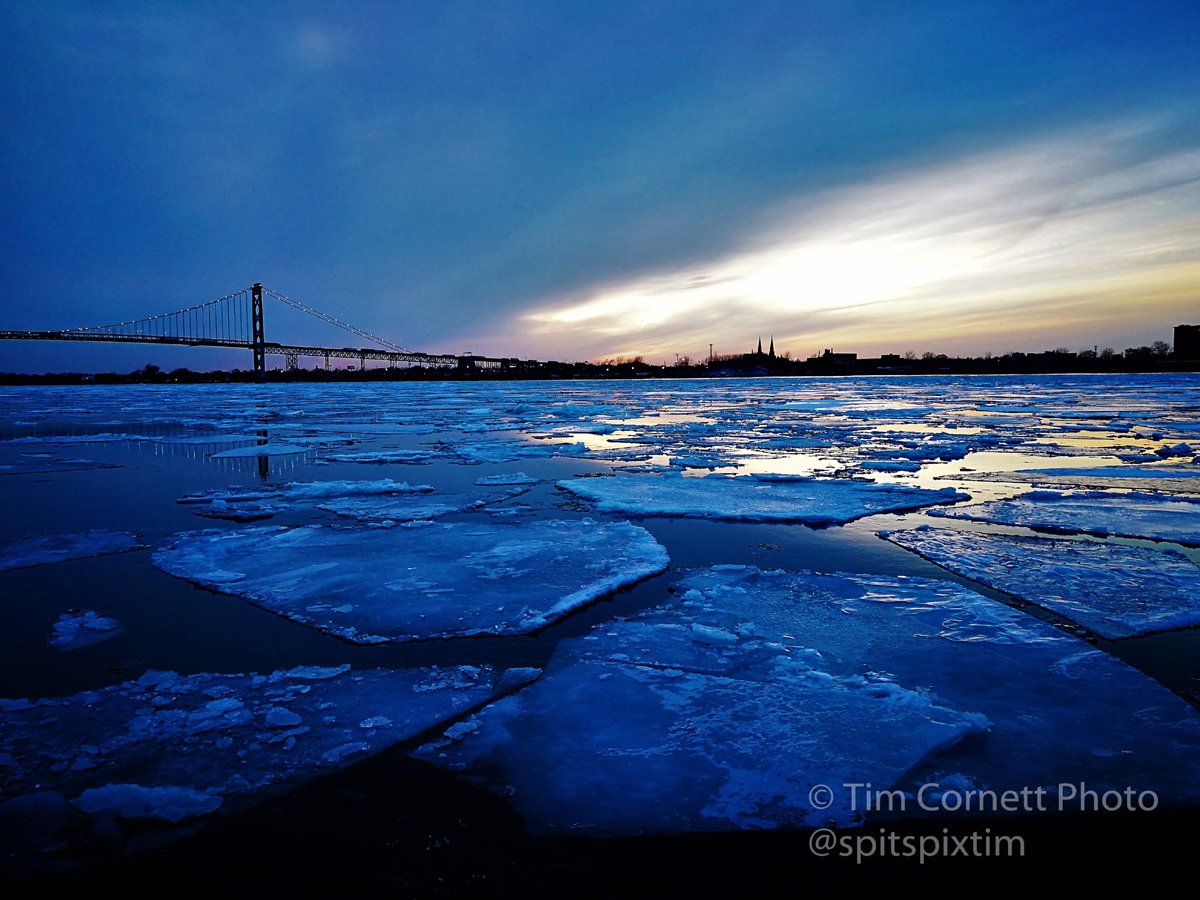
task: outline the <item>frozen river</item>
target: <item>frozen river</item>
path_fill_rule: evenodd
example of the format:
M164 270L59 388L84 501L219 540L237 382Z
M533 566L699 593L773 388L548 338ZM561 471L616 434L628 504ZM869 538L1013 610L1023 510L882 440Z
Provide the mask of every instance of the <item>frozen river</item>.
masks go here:
M0 801L49 791L69 806L62 825L78 858L99 852L77 834L111 821L132 848L288 793L334 816L353 813L303 786L329 772L370 785L384 759L406 775L383 791L426 792L425 806L494 804L516 813L526 834L610 836L832 827L853 831L878 818L845 783L894 790L931 803L1082 782L1184 810L1200 804L1200 376L915 378L49 388L0 388L0 747ZM833 785L831 802L813 803L813 790Z

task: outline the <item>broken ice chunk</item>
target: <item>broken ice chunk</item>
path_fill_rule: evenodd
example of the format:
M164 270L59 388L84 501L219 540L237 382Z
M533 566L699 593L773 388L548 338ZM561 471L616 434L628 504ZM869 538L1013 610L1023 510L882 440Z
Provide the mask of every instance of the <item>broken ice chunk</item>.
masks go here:
M508 474L502 474L480 477L474 482L478 486L492 486L525 485L535 484L539 483L539 479L534 477L529 476L522 472Z
M127 552L146 548L133 533L119 531L95 530L86 532L47 534L0 540L0 571L34 566L57 562Z
M725 567L688 578L676 588L704 595L707 607L675 601L558 645L547 677L471 716L474 732L459 728L417 751L425 758L509 795L531 833L611 834L854 824L860 820L841 785L866 782L911 792L948 760L970 781L999 791L1062 781L1155 790L1165 804L1199 801L1200 716L1190 706L1138 672L1045 623L956 585L922 579L810 575ZM692 640L696 625L746 637L736 643L708 644ZM837 786L827 809L814 809L808 792L818 784ZM960 743L967 736L986 743L981 754ZM1097 748L1121 747L1118 755L1096 756Z
M1200 625L1200 569L1178 552L1089 541L1073 541L926 528L883 533L887 540L909 549L953 572L1048 609L1104 637L1114 639Z
M265 716L265 720L268 725L279 727L288 727L297 725L302 722L302 717L290 710L280 707L273 707L266 712Z
M377 480L308 482L296 482L252 487L234 486L229 488L205 491L185 496L175 502L183 504L211 504L221 501L227 504L272 499L301 503L306 502L317 502L342 497L434 492L434 487L427 485L411 485L385 478Z
M75 649L109 639L121 633L124 629L116 619L100 615L97 611L70 611L61 615L58 621L54 624L48 645L54 649L62 651Z
M477 509L481 503L481 498L468 496L441 496L436 501L423 497L401 496L386 496L380 497L369 496L344 498L321 503L318 508L342 516L367 521L379 522L385 520L400 522L434 519L444 515Z
M440 455L432 451L408 449L410 450L396 450L323 455L322 459L331 462L339 462L377 464L393 464L416 465L428 464Z
M1016 498L930 511L934 515L1020 526L1055 532L1096 534L1146 538L1200 547L1200 500L1171 497L1162 494L1093 492L1066 494L1050 491L1034 491Z
M525 522L520 524L469 523L433 524L412 531L311 526L296 528L265 527L185 533L167 539L153 557L154 564L169 573L246 598L260 606L357 643L399 642L438 637L532 632L605 595L662 571L669 564L666 552L646 530L627 523L599 523L578 520ZM246 575L235 583L210 579L207 574L228 567ZM350 611L335 614L332 604L353 600Z
M199 507L194 510L195 514L203 517L221 519L240 522L249 522L271 518L280 511L278 508L258 503L248 503L232 505L224 499L215 498L208 507Z
M711 475L698 478L663 475L618 475L614 477L563 480L557 485L595 503L601 511L643 515L696 517L756 521L791 521L817 525L843 523L876 513L909 510L966 498L949 488L935 491L896 485L791 476L785 481L775 481L760 477Z

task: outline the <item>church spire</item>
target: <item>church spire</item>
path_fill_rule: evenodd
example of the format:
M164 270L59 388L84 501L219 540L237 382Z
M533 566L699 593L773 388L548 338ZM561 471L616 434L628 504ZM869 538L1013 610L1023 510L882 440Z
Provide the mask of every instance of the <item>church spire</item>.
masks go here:
M775 353L773 343L773 334L770 340L770 348L769 355L771 358L775 358Z
M761 343L761 335L758 340L757 355L762 355L763 353Z

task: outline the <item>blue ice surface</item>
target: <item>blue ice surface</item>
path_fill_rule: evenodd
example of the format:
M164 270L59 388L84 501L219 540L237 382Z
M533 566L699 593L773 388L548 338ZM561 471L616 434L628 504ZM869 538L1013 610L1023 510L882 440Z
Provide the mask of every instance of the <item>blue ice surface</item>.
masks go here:
M880 533L888 540L914 552L955 573L1050 610L1106 638L1118 639L1200 625L1200 568L1179 552L1085 540L1067 540L925 528Z
M532 485L540 483L541 479L529 476L522 472L482 476L474 481L477 486L501 486Z
M180 497L176 502L183 504L210 504L218 500L227 503L244 503L267 500L292 503L313 503L351 496L384 496L433 492L434 488L429 485L414 485L385 478L376 480L301 482L292 482L254 486L235 485L225 489L212 489Z
M123 531L93 530L84 532L72 532L34 535L0 540L0 571L35 566L64 561L133 551L146 547L135 534Z
M123 626L116 620L93 610L69 611L60 615L59 620L53 624L48 646L55 650L64 651L73 650L115 637L124 631Z
M924 579L762 572L752 567L718 566L676 584L678 599L559 644L545 677L518 693L495 701L417 754L511 800L530 832L594 835L859 824L864 816L861 793L853 809L847 783L907 791L905 814L918 814L912 795L929 778L998 791L1085 781L1089 788L1155 790L1164 804L1200 801L1200 714L1148 677L1050 625L954 584ZM821 783L835 788L828 809L813 809L808 793Z
M646 530L627 523L600 523L584 519L497 523L419 523L391 528L310 526L291 528L269 526L181 533L167 539L155 552L152 563L166 572L213 589L245 598L257 605L355 643L404 642L439 637L533 632L604 596L666 569L668 554Z
M1067 494L1054 491L1033 491L1011 499L930 511L930 515L974 520L1055 532L1132 537L1177 543L1189 546L1200 546L1200 500L1149 493L1114 493L1098 491Z
M966 499L966 495L951 489L931 490L897 485L802 476L783 476L779 481L769 476L739 476L711 475L695 478L666 473L659 475L617 475L610 477L560 480L557 485L592 502L599 511L648 516L677 516L747 521L784 521L818 525L845 523L871 514L908 510Z
M417 734L488 699L500 675L489 667L457 666L443 668L354 670L343 666L302 666L266 674L195 674L149 671L136 681L60 698L0 701L0 744L4 749L0 801L34 790L58 790L83 811L173 821L223 808L241 808L270 793L293 787L319 774L341 768Z
M494 495L487 497L464 495L398 495L360 496L340 498L318 504L318 508L344 517L371 522L396 522L427 521L449 514L475 510L496 499L505 499L505 495Z

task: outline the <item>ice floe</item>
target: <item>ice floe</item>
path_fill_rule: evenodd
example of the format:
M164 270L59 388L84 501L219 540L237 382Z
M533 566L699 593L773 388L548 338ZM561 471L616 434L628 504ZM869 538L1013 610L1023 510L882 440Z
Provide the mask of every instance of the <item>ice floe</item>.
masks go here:
M70 611L61 615L58 621L54 623L48 644L51 648L62 651L75 649L115 637L124 630L119 622L96 611Z
M0 540L0 571L34 566L57 562L133 551L146 547L135 534L122 531L94 530L93 531L35 535L17 538Z
M818 525L842 523L875 513L906 510L964 499L966 495L951 490L928 490L904 486L837 479L821 479L802 476L760 477L711 475L693 478L665 473L661 475L619 475L601 478L559 480L558 486L593 502L600 511L653 516L682 516L757 521L787 521Z
M428 464L440 456L436 452L424 450L388 450L386 451L350 453L325 454L321 457L324 461L333 462L375 464L394 464L417 465Z
M515 473L484 476L475 480L476 486L495 486L528 485L540 483L540 479L526 475L523 471Z
M316 505L321 502L364 497L386 498L401 495L433 493L434 487L427 485L412 485L387 479L360 481L334 481L303 483L287 483L257 487L233 486L229 488L209 490L179 498L175 502L197 506L193 511L200 516L243 522L249 522L269 518L288 508Z
M586 445L581 442L570 443L545 441L496 440L482 443L445 444L445 451L456 455L461 462L469 464L514 462L518 460L557 457L561 456L584 457L589 455Z
M1089 789L1155 790L1163 804L1200 801L1200 714L1144 675L1048 624L953 584L923 579L809 575L720 566L677 584L680 599L560 643L543 679L490 705L420 749L418 754L508 798L533 833L612 834L854 824L860 820L843 785L868 783L909 792L906 812L916 813L915 787L947 767L980 788L1000 790L1085 781ZM835 786L822 810L809 801L818 784Z
M1048 609L1104 637L1114 639L1200 625L1200 569L1179 552L1115 544L923 528L881 533L887 540L909 549L953 572Z
M318 508L341 516L374 522L394 521L399 522L430 520L449 514L475 510L501 497L497 496L485 498L462 495L438 495L434 497L422 494L412 495L364 496L342 498L319 504Z
M1064 533L1079 533L1136 537L1200 547L1200 500L1164 496L1159 494L1094 492L1067 494L1051 491L1032 491L1016 498L930 511L931 515L965 519Z
M525 522L518 524L470 523L432 523L413 528L380 529L318 526L291 528L264 526L178 534L165 540L153 556L154 565L174 575L246 599L268 609L359 644L481 634L511 634L532 632L605 595L666 569L668 554L646 530L627 523L598 523L586 520Z
M280 508L255 502L233 503L221 498L215 498L206 506L199 506L192 511L196 514L203 517L242 522L250 522L270 518L281 511Z
M180 674L149 671L138 680L68 697L26 701L0 701L0 744L4 761L0 773L0 799L39 789L59 790L80 810L129 818L158 818L173 822L224 807L240 808L270 792L279 792L413 736L489 698L499 675L488 667L463 667L353 671L345 665L336 667L300 667L267 675Z

